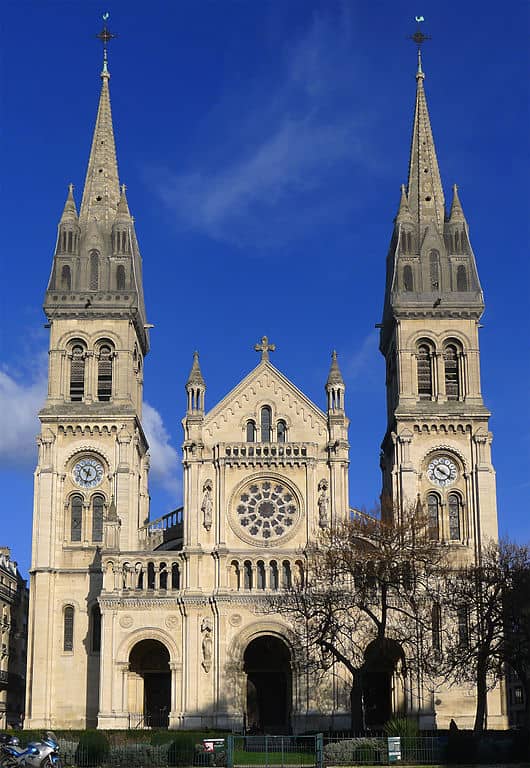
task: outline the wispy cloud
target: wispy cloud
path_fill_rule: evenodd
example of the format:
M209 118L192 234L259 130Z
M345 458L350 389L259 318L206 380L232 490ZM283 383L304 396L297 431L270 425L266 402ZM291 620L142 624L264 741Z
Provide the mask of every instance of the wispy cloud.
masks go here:
M40 370L36 378L30 381L21 380L5 370L0 370L0 460L4 466L9 466L19 468L27 468L35 464L37 455L35 439L40 430L40 426L37 415L45 400L47 388L47 377L45 369Z
M379 372L376 367L380 359L378 347L379 332L375 329L366 335L357 349L350 357L347 357L344 366L344 376L354 387L359 385L360 380L370 383L379 382Z
M46 399L47 385L46 355L41 355L37 374L34 379L28 381L19 371L0 369L0 461L3 467L8 467L28 469L35 466L37 458L35 438L41 430L37 414ZM180 466L178 452L170 443L170 437L160 414L152 405L144 403L143 424L150 447L151 462L150 481L177 497L180 492L180 482L178 472Z
M164 424L160 413L151 405L145 402L143 408L143 425L149 445L151 461L150 476L150 481L161 486L175 497L179 495L181 486L178 471L180 466L178 453L170 442L170 436Z
M158 173L157 186L160 197L175 215L179 227L199 231L213 238L243 244L249 241L278 244L304 233L308 235L314 225L322 226L322 221L355 204L352 180L356 168L376 163L370 147L368 111L353 98L361 71L349 40L351 19L344 13L316 15L303 36L283 52L283 67L276 83L256 83L251 92L239 93L238 136L222 141L224 153L196 152L200 158L188 172L177 174L167 167ZM228 119L220 103L209 117L212 127L207 137L221 134ZM330 192L340 187L341 179L349 188L349 194L336 196ZM226 113L233 112L234 98L226 95Z

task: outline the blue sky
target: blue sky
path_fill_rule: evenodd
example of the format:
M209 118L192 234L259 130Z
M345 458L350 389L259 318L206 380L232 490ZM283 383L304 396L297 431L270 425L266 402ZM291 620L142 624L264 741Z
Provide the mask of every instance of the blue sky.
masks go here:
M46 391L47 334L41 307L68 182L74 182L79 205L99 93L101 11L110 10L110 27L120 35L110 49L111 95L121 181L125 182L143 256L147 310L154 327L145 372L146 426L152 442L152 518L181 503L180 457L186 381L195 347L200 351L209 409L259 361L252 345L265 333L277 344L272 362L322 408L331 350L336 347L347 386L347 410L356 427L351 429L350 500L356 506L373 507L380 491L379 447L385 428L384 367L374 326L381 320L385 261L401 184L406 180L415 91L414 15L425 15L425 32L433 36L424 49L425 84L446 198L454 182L458 183L487 302L481 337L483 395L491 411L501 533L521 541L530 540L530 487L528 193L528 6L518 1L503 9L491 3L361 2L330 0L186 0L144 3L34 2L8 0L3 6L1 70L2 302L0 349L0 466L3 495L0 543L10 545L24 572L29 567L36 415Z

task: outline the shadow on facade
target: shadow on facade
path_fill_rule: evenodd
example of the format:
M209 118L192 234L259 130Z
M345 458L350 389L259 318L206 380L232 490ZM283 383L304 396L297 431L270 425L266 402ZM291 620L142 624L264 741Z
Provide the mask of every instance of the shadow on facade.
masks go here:
M87 728L93 728L97 727L99 704L101 633L101 614L98 601L102 588L102 563L101 552L98 546L88 571L89 587L86 599L87 614L89 618L88 625L88 630L83 642L86 650L87 666L86 709L87 716L86 723Z

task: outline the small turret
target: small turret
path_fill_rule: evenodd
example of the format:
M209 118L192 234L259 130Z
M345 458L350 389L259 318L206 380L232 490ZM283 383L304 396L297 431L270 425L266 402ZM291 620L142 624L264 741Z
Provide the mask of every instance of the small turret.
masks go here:
M123 183L121 186L121 194L112 231L113 255L129 255L131 252L130 227L132 220L129 209L126 194L126 187Z
M205 396L206 385L202 374L199 362L199 354L196 350L193 355L193 364L186 384L187 400L187 410L188 414L196 413L197 414L204 414Z
M73 184L70 183L68 187L68 194L60 221L57 241L56 254L74 254L78 253L79 239L80 230L78 216L75 201L73 194Z
M344 412L344 402L345 384L337 360L337 352L334 350L332 354L332 361L326 384L326 389L328 400L328 412Z
M467 224L458 193L458 188L455 183L453 186L453 198L450 213L446 227L446 240L449 252L455 254L467 254L469 251L467 228Z

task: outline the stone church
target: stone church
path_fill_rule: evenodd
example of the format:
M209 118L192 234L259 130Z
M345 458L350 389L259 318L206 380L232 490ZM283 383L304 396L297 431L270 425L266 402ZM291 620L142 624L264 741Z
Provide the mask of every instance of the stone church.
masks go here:
M349 726L349 682L338 674L317 685L302 668L286 619L260 610L264 595L286 588L302 575L301 550L319 531L350 516L348 481L349 447L345 387L335 352L325 386L325 410L311 401L269 361L273 345L265 337L255 346L261 357L256 367L210 411L205 410L205 384L196 352L186 384L187 405L183 423L183 507L152 521L149 517L149 448L142 426L143 368L149 349L149 329L143 295L142 259L124 186L120 186L112 120L107 61L105 55L98 110L79 213L71 185L60 221L44 306L49 328L49 383L47 400L40 413L39 454L35 477L26 725L31 728L124 728L155 725L177 728L214 727L282 732ZM474 559L482 542L497 535L495 475L490 456L489 414L481 395L478 328L485 305L467 224L455 185L450 211L447 215L424 89L424 75L419 56L408 183L403 189L389 249L380 348L385 358L388 424L382 445L383 492L391 496L397 509L420 497L441 541ZM452 716L463 728L473 723L474 692L455 688L434 696L426 690L409 696L406 679L401 710L418 716L422 727L447 727ZM501 691L489 693L488 726L505 725Z

